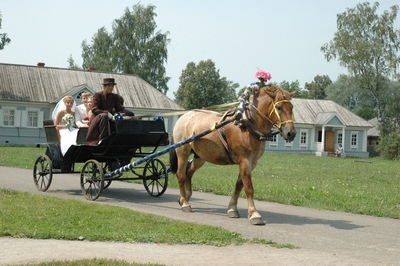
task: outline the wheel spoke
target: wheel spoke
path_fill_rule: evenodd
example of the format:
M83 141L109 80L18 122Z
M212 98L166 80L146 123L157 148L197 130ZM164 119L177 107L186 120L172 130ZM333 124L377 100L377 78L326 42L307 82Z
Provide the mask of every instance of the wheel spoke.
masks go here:
M40 155L36 160L33 171L33 177L35 185L39 191L46 191L50 186L52 179L52 165L51 161L49 157L45 155Z
M102 190L104 186L103 169L98 161L94 160L88 160L84 165L81 172L81 189L86 198L90 200L95 200L99 197Z
M167 187L168 183L168 177L167 173L166 168L163 162L157 158L146 163L143 174L143 183L145 188L150 195L156 197L161 196L165 191Z

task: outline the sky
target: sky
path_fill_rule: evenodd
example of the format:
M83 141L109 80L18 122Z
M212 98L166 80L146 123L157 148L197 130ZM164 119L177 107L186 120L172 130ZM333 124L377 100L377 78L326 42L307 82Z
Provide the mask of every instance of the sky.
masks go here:
M157 29L163 33L169 32L168 59L166 66L166 75L171 78L168 84L169 89L167 96L172 99L176 98L172 94L179 88L179 77L189 62L197 63L210 59L214 62L220 76L239 84L239 89L255 81L254 74L259 68L271 72L273 82L286 81L290 82L299 81L302 88L306 82L310 82L318 75L328 75L334 82L341 73L346 74L347 70L339 65L337 61L326 62L320 47L332 40L337 29L336 20L337 14L342 13L364 1L344 0L217 0L141 0L140 4L146 6L151 4L155 6ZM99 28L105 27L108 32L112 32L112 22L123 15L126 8L131 8L140 1L117 0L0 0L0 11L2 15L2 22L0 33L7 33L11 41L0 53L0 63L35 65L39 62L44 62L46 67L68 68L67 58L71 55L77 65L82 66L81 45L85 39L89 44ZM400 5L399 0L381 0L379 14L396 4ZM400 29L400 13L394 26Z

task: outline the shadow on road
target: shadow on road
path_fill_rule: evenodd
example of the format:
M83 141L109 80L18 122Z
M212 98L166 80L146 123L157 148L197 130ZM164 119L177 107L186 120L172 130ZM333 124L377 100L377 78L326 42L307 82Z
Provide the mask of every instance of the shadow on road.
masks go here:
M130 188L114 188L110 187L103 190L101 196L96 201L103 203L112 202L110 201L122 202L152 206L162 206L162 208L174 210L179 210L178 199L178 195L170 194L166 193L159 197L153 197L148 194L145 189L141 190L137 189L140 187ZM287 224L300 226L305 225L317 225L315 224L326 225L341 230L351 230L365 227L345 220L335 220L315 218L297 215L293 215L274 212L258 209L259 213L265 220L267 224ZM221 205L222 203L212 203L214 202L202 198L192 197L190 201L194 212L203 213L211 215L226 216L227 207ZM64 190L67 194L75 196L81 195L83 199L84 197L81 190ZM247 209L239 208L239 212L242 218L247 218ZM227 200L226 205L229 204Z

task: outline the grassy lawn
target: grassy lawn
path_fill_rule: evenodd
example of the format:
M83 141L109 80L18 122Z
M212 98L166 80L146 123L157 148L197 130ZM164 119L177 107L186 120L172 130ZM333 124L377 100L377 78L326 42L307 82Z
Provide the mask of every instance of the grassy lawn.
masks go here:
M365 159L349 158L344 159L328 157L318 157L311 155L295 155L266 153L260 160L252 175L256 200L275 202L291 205L308 207L312 208L347 212L400 219L400 161L384 160L380 158ZM238 166L232 166L226 167L207 164L195 174L193 181L194 190L209 192L225 195L230 195L233 190L238 173ZM176 178L171 174L171 187L177 187Z
M35 195L12 191L5 189L0 189L0 212L1 216L0 231L1 236L21 237L43 239L85 240L92 241L107 241L153 243L184 244L201 244L217 246L242 244L246 240L236 233L232 233L227 230L210 226L183 222L154 215L146 214L130 210L126 208L111 206L106 206L75 200L69 200L43 195Z
M313 155L302 155L267 153L259 161L257 166L253 172L253 185L255 189L255 199L260 200L313 208L395 218L400 219L400 162L396 160L384 160L378 157L365 159L349 158L317 157ZM231 195L238 175L238 166L219 166L206 163L195 175L193 179L193 190L207 192L223 195ZM37 156L45 152L45 148L25 147L0 147L0 165L31 169ZM169 174L169 187L177 188L178 184L175 175ZM168 154L158 157L168 166ZM240 195L244 198L244 192ZM129 176L130 172L124 175Z
M81 240L164 243L177 244L202 244L219 246L228 245L239 245L248 241L280 247L295 248L289 244L278 244L257 239L250 240L242 238L239 234L230 232L222 228L187 223L117 207L105 206L73 200L66 200L43 195L33 195L0 189L0 236ZM364 159L350 158L342 159L309 155L296 155L267 153L263 155L253 173L253 182L256 200L275 202L292 205L400 219L400 182L399 161L383 160L379 158ZM238 166L219 166L207 164L195 174L193 181L193 190L224 195L228 195L232 193L238 172ZM45 148L2 146L0 150L0 166L4 166L31 169L37 156L45 153ZM124 261L104 260L90 260L66 261L36 264L43 265L151 265L153 264L131 264ZM178 184L174 174L169 174L169 187L177 188ZM168 166L168 154L158 157ZM131 172L123 175L130 176ZM241 197L245 198L243 191Z
M211 245L216 246L239 245L245 242L268 245L279 248L296 248L290 244L279 244L261 239L245 239L240 234L231 232L222 228L183 222L154 215L141 213L120 207L100 205L76 200L69 200L43 195L33 195L28 193L18 192L0 188L0 237L8 237L46 239L84 240L93 241L108 241L153 243ZM36 157L45 153L45 148L27 147L4 147L0 148L0 166L5 166L32 169ZM64 261L55 261L30 265L67 265L71 266L80 265L131 265L135 266L142 265L161 265L159 264L140 264L117 260L92 259L88 260ZM172 180L176 182L174 178L170 176ZM166 156L161 159L166 160Z
M18 266L31 266L35 265L40 266L96 266L100 265L115 266L161 266L165 264L151 264L133 263L129 263L125 261L117 260L95 259L83 259L85 260L67 261L57 261L47 262L36 264L21 264Z

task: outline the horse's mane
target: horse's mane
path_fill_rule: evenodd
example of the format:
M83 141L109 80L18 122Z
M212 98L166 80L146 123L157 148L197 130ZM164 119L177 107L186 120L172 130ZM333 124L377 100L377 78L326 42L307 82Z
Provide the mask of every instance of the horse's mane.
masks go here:
M267 91L272 93L276 95L274 96L280 98L291 101L290 100L292 99L292 95L287 91L278 86L274 85L269 85L262 87L260 90L260 96L266 95Z

